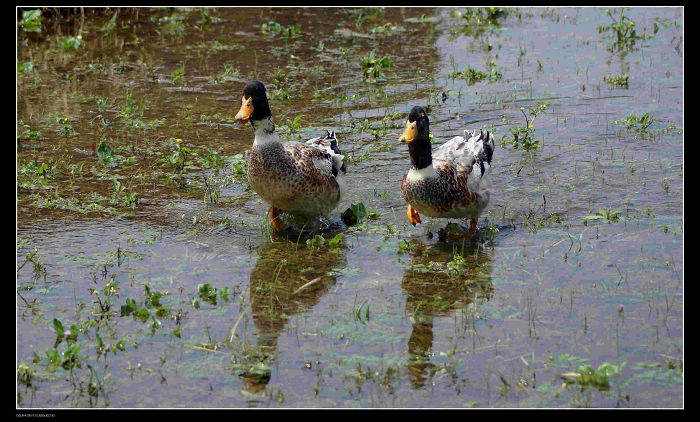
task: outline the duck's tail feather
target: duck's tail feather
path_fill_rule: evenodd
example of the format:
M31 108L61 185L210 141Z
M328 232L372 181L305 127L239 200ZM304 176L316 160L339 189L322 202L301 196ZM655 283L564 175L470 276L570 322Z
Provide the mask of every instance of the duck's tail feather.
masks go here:
M477 131L476 129L471 132L465 129L465 139L468 139L469 141L474 140L477 146L480 142L483 147L477 149L479 150L478 153L479 158L485 161L490 165L492 159L495 147L494 136L490 131L481 129Z

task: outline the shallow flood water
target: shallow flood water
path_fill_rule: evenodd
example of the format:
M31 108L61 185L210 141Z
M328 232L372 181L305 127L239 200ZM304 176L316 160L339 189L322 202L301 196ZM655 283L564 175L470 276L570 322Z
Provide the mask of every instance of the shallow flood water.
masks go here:
M683 126L683 8L555 8L495 9L409 8L279 8L143 9L65 11L61 17L45 13L38 33L27 23L18 31L17 260L17 406L23 407L683 407ZM284 138L301 140L335 130L348 161L348 192L332 215L322 240L293 231L285 237L269 233L266 204L249 188L244 169L254 134L234 121L244 84L254 78L267 84L273 118ZM406 146L397 142L411 106L427 106L435 144L473 128L489 129L496 137L490 205L481 216L475 240L457 240L465 221L424 218L416 228L408 224L399 186L410 165ZM339 215L361 202L371 214L348 228ZM531 138L514 142L514 130L532 123ZM612 24L631 22L634 31L619 36Z

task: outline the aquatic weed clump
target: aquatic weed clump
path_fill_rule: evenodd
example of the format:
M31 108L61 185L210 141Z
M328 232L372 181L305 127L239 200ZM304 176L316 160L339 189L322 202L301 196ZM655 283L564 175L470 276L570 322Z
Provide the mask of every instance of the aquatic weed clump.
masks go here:
M453 10L449 14L457 20L454 24L458 27L449 29L453 37L460 35L472 36L476 37L487 31L494 31L500 27L500 20L508 15L509 10L497 7L475 7L477 8L468 7L465 11Z
M393 64L389 56L390 55L377 56L376 51L372 50L367 56L363 56L360 61L360 67L361 67L364 80L370 82L385 81L386 77L384 71L392 68Z
M469 67L464 71L454 71L447 76L457 79L464 79L469 87L470 86L485 79L491 82L495 82L503 78L503 74L496 69L496 64L491 61L487 63L487 72L482 71Z
M525 126L515 126L510 128L510 131L513 137L510 143L514 148L518 148L520 146L526 150L540 147L540 141L534 137L536 130L534 127L534 122L539 115L545 113L549 105L548 103L540 102L535 106L525 106L519 108L525 119ZM525 113L525 108L528 107L529 115Z
M651 35L643 34L638 34L635 22L628 17L625 13L630 9L623 7L618 10L612 9L605 9L604 13L614 22L606 25L602 25L598 27L598 32L611 42L607 47L609 51L613 52L621 50L634 48L637 41L651 38Z

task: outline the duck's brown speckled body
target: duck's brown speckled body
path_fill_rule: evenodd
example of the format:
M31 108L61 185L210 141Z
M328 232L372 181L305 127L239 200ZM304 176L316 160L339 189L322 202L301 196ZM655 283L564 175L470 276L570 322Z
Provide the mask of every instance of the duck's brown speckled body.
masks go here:
M446 162L434 162L434 176L412 179L405 175L402 181L401 190L403 196L407 203L411 204L416 211L430 217L477 217L480 211L477 205L477 195L469 190L467 184L467 178L472 168L456 166Z
M430 217L453 218L470 218L472 231L476 228L476 220L489 202L490 196L488 181L494 147L493 136L487 131L471 132L465 131L464 136L455 137L443 144L433 152L430 143L428 118L423 109L415 106L409 115L406 127L399 141L408 142L411 161L411 168L401 182L401 193L408 204L407 217L413 225L421 222L420 213Z
M247 173L251 188L271 206L268 215L272 226L276 229L283 227L278 218L279 212L286 212L295 217L306 219L320 215L328 215L337 205L344 191L344 179L346 167L334 132L327 132L326 136L310 139L303 143L291 141L282 143L274 128L263 84L256 81L245 85L241 108L236 118L242 125L249 120L254 130L255 137L251 151Z
M344 166L338 169L333 168L333 155L337 154L332 147L337 148L337 141L334 134L329 132L325 137L314 138L303 143L295 142L272 142L253 146L249 160L248 179L254 190L272 207L306 218L322 215L328 215L336 206L342 195L342 188L339 182L345 172Z

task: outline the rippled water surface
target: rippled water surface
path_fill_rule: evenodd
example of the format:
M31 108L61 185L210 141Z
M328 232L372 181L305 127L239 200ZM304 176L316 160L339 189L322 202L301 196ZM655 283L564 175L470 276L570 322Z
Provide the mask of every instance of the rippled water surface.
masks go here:
M554 8L495 9L409 8L280 8L142 9L45 10L39 28L24 21L17 35L17 406L22 408L129 407L684 407L683 268L683 8ZM255 78L267 84L274 121L284 138L301 140L335 129L348 162L348 191L319 238L292 229L286 236L271 233L266 220L267 206L249 187L244 173L253 130L234 122L244 84ZM399 185L410 164L405 146L397 142L411 106L427 107L436 145L466 129L485 128L496 134L491 200L472 239L463 239L465 221L424 218L416 228L407 222ZM361 202L371 214L350 228L341 221L343 211ZM531 124L531 141L514 140L514 132ZM635 22L619 38L614 26ZM386 64L366 65L372 52Z

